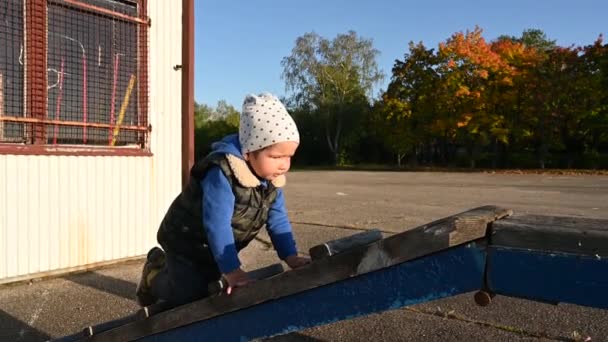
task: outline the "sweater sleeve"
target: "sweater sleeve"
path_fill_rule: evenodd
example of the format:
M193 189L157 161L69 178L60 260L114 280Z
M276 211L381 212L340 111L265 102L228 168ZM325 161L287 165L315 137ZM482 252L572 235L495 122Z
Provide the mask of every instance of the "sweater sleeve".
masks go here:
M202 201L202 218L204 227L211 251L219 268L220 272L224 273L228 273L238 268L241 264L239 260L235 245L234 237L231 225L235 202L235 198L228 180L218 166L215 166L210 168L200 182L203 194Z
M277 189L277 196L270 208L268 217L267 226L268 233L280 259L284 259L289 256L297 254L296 244L293 236L291 224L290 224L285 204L285 200L282 189Z

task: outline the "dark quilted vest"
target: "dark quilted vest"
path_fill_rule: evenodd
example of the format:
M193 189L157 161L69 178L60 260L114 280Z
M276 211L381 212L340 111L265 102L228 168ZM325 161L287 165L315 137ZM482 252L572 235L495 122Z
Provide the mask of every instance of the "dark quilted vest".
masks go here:
M269 208L276 198L278 189L268 181L268 187L259 186L253 188L241 186L223 154L216 154L207 157L192 167L189 183L172 203L161 224L157 236L158 240L165 250L180 255L198 264L216 266L210 250L202 222L202 190L200 186L200 182L208 168L214 165L219 166L229 181L235 196L235 207L231 223L237 251L241 250L257 235L261 228L265 226L268 216Z

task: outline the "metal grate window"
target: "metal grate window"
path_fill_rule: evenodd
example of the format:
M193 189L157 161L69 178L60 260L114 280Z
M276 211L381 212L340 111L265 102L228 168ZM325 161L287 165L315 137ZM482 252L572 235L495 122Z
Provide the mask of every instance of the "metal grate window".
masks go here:
M5 47L0 54L0 142L45 145L84 145L123 146L146 149L149 130L148 121L147 26L144 1L112 0L9 0L0 5L0 46Z
M23 49L24 35L23 36L24 29L23 0L7 0L0 2L0 117L22 117L24 110L24 53ZM0 142L19 142L23 141L24 127L23 123L7 121L0 121Z

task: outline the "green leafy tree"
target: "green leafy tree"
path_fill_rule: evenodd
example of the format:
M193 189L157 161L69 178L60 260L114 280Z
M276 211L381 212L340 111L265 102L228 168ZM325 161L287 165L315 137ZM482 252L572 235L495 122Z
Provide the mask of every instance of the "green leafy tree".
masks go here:
M196 102L194 104L194 113L195 129L197 129L201 128L208 119L213 116L213 108L205 104L200 104Z
M585 159L583 163L585 167L591 167L595 168L600 167L599 152L602 146L608 146L608 44L603 44L603 37L601 34L593 44L583 47L579 55L580 63L580 72L583 76L579 78L578 86L582 94L587 95L579 102L583 113L580 117L580 125L577 132L583 139L583 155Z
M348 136L359 123L359 118L353 117L361 111L352 111L353 104L369 102L374 85L382 79L383 75L379 70L376 61L379 51L374 48L371 40L361 38L353 30L345 34L339 34L331 41L314 33L308 33L296 39L295 46L292 50L291 55L283 58L282 63L284 70L282 75L286 83L286 87L292 94L291 102L298 106L309 106L311 115L316 115L320 124L324 127L326 143L336 164L341 150L341 140L343 136Z
M497 38L497 42L505 41L509 41L522 44L526 47L532 49L543 52L553 50L556 46L556 40L550 40L542 30L538 29L525 29L520 37L502 35Z
M437 69L441 59L435 54L433 49L428 49L421 43L416 44L409 42L409 53L404 54L404 59L395 61L392 71L393 75L387 90L377 108L380 126L384 131L383 137L387 148L396 155L398 165L401 166L402 159L408 154L412 157L410 163L417 163L417 146L422 142L427 142L443 135L447 129L440 121L445 119L438 100L441 95L438 89L441 75Z
M201 104L195 103L195 158L201 158L210 152L212 143L219 140L229 134L238 132L240 113L234 107L230 105L224 100L219 100L216 109L205 104Z
M238 127L240 118L240 112L236 108L229 104L224 100L220 100L217 104L215 111L218 118L225 121L230 126Z

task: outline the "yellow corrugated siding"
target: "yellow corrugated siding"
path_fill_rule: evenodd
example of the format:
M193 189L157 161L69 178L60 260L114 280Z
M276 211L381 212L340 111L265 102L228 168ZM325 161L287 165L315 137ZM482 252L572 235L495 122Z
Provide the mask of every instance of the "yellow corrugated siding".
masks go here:
M181 188L181 72L173 70L173 66L181 63L181 1L149 1L149 12L152 22L150 29L150 113L152 157L31 156L19 155L0 155L0 283L42 274L141 255L156 243L155 236L158 225L170 203Z

